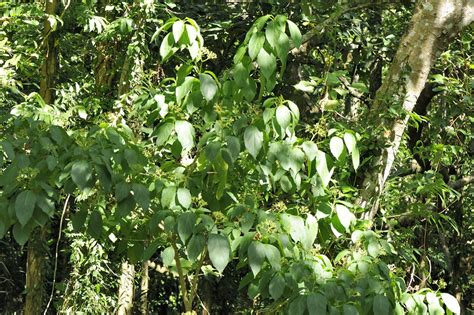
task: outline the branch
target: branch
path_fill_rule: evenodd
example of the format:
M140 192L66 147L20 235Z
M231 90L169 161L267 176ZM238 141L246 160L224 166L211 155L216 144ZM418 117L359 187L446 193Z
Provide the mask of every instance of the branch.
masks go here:
M470 183L474 182L474 176L467 176L465 177L464 177L451 183L449 183L449 185L452 189L457 190L462 188L467 185L472 184Z

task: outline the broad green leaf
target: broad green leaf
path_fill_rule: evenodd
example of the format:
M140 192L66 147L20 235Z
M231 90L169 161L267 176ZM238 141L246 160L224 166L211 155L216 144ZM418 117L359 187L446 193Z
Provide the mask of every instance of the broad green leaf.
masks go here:
M203 235L193 235L190 240L186 248L187 250L188 258L192 261L196 261L199 256L203 251L206 244L206 241Z
M325 296L321 294L317 293L313 293L307 296L307 307L309 314L310 315L315 315L326 314L327 312L327 300Z
M265 255L266 257L273 269L277 271L281 269L281 257L280 252L277 247L274 246L270 244L263 244L264 246Z
M263 133L260 131L254 126L251 126L247 127L244 133L244 143L246 148L253 157L256 158L261 149L263 145Z
M292 41L293 41L294 47L299 48L302 43L302 35L299 29L295 23L289 20L287 20L289 30Z
M130 191L130 186L128 183L124 182L118 182L120 183L116 184L115 190L115 194L116 202L118 203L125 199L129 195Z
M456 298L450 294L446 293L441 293L441 297L443 301L443 302L449 310L455 314L460 314L460 306Z
M24 226L19 225L18 223L13 226L12 233L15 240L18 244L22 246L28 241L31 231L31 230Z
M323 183L323 186L326 187L331 179L331 175L328 169L326 159L326 154L322 151L317 150L319 151L318 152L316 160L316 169Z
M271 297L275 300L276 300L281 297L284 291L286 286L286 282L282 275L278 274L276 274L270 282L269 287L269 292Z
M304 240L306 232L305 231L305 224L303 218L302 218L298 216L287 214L282 214L281 217L282 222L285 228L290 234L291 238L296 242Z
M188 24L185 25L187 35L189 39L189 44L192 45L193 45L197 37L198 33L197 29L192 25Z
M177 193L177 197L179 204L184 207L183 208L187 209L191 206L192 200L191 194L189 190L186 188L178 188Z
M196 221L197 218L195 214L191 212L187 212L180 215L177 221L178 227L178 234L183 243L185 243L190 236L192 235Z
M261 243L256 241L253 241L248 248L248 257L249 265L255 277L258 273L259 273L261 269L266 256L265 253L265 248L264 244Z
M344 147L344 143L342 139L336 136L334 137L332 137L330 141L330 150L334 157L335 156L338 160L341 155L343 151Z
M280 179L280 185L283 191L287 193L290 192L293 186L291 180L287 177L289 176L283 175Z
M383 295L377 294L379 295L376 295L373 301L373 308L374 314L386 315L390 314L390 310L391 308L390 303L387 297Z
M278 37L280 33L279 29L278 31L278 26L276 22L274 21L272 21L268 23L265 31L265 36L268 42L273 49L276 49L276 47L278 44Z
M71 177L73 181L78 187L78 188L82 190L86 188L89 181L92 177L92 169L89 163L85 160L80 160L75 162L72 166L71 171Z
M157 146L161 146L165 144L168 140L174 128L174 124L172 123L163 123L153 134L153 136L157 136L157 143L156 141Z
M260 51L263 47L265 41L265 37L263 33L261 32L255 32L257 33L253 33L252 37L250 39L248 46L249 55L252 60L254 60L258 55Z
M165 266L169 266L173 265L175 257L175 253L173 248L171 247L167 247L161 254L161 256L163 263Z
M133 195L136 202L145 212L149 209L150 201L150 195L148 190L143 184L134 183L132 186Z
M356 147L354 147L352 154L352 161L354 169L357 170L359 166L360 162L360 156L359 149Z
M164 38L160 46L159 52L163 63L167 61L177 50L177 49L174 45L174 39L172 33L168 33Z
M184 31L185 27L184 21L180 20L179 20L172 24L172 32L175 43L178 43Z
M177 136L178 140L180 143L182 147L184 152L186 152L190 150L194 145L194 138L195 134L194 127L188 122L183 120L179 120L175 122L175 129Z
M259 53L257 58L257 62L260 68L263 75L266 79L270 79L273 73L275 72L276 68L276 59L274 55L267 53L266 49L261 49Z
M291 121L291 113L289 109L285 106L284 105L280 105L276 110L276 119L278 123L283 130L284 131L290 125Z
M161 203L162 207L167 208L168 208L172 205L173 201L175 198L177 189L176 186L168 186L163 189L161 199Z
M350 304L345 304L343 307L343 315L359 315L359 313L354 305ZM374 314L379 314L374 312Z
M312 248L314 242L317 236L318 230L318 222L316 218L312 215L308 213L305 225L305 236L303 240L302 239L303 248L308 249Z
M216 83L211 75L204 73L199 74L200 80L200 89L202 94L207 101L211 101L213 99L217 92L218 88Z
M352 133L346 132L344 135L344 141L346 145L348 152L351 153L354 149L356 146L356 139L354 135Z
M205 155L207 160L211 162L213 162L216 158L221 148L221 143L217 141L215 141L207 144L204 148Z
M16 216L21 225L25 226L31 218L33 214L37 198L36 194L32 191L26 190L18 194L15 201L15 210Z
M227 237L219 234L210 234L208 241L208 247L209 257L213 265L218 271L220 273L222 273L230 260L230 246Z
M316 157L317 156L318 148L316 144L312 141L306 141L302 144L302 148L305 154L309 161L313 161Z
M298 296L297 298L290 303L289 307L288 314L295 315L303 315L306 309L306 296Z
M341 204L336 204L335 209L339 220L343 227L347 230L350 226L351 222L355 220L355 217L353 213L351 213L349 209L345 206Z
M103 224L101 214L97 211L93 211L90 216L88 227L87 231L90 236L96 239L100 239L102 232L102 228Z

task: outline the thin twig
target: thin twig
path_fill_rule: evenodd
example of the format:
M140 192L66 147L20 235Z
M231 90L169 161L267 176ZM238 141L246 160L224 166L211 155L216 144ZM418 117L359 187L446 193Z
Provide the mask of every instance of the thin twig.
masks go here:
M57 270L58 265L58 261L59 245L62 233L62 228L65 215L69 201L71 195L68 194L64 203L64 204L60 220L59 230L58 234L58 238L56 243L55 254L55 260L54 264L53 281L49 300L43 314L46 315L52 301L54 295L54 291L55 287Z

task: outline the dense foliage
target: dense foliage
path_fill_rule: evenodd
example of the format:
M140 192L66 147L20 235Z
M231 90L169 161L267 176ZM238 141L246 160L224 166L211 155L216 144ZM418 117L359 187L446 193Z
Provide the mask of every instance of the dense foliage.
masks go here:
M0 144L0 312L17 312L34 300L37 310L54 313L186 313L389 314L447 314L473 310L473 164L472 27L456 35L437 59L412 112L402 108L403 97L390 99L386 112L373 111L385 79L416 5L383 2L348 4L343 1L280 1L214 4L209 1L130 1L102 0L64 1L0 1ZM409 119L391 171L382 191L367 205L361 201L368 173L376 167L378 152L389 145L381 141L386 120ZM129 285L133 302L124 297ZM24 314L36 314L26 306Z

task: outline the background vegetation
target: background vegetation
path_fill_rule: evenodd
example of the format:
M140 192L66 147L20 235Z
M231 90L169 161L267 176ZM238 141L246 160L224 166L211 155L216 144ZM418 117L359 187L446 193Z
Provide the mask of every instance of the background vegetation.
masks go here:
M429 0L412 1L223 1L13 0L0 3L0 312L34 314L76 313L159 314L190 313L217 314L405 314L469 313L474 311L474 255L473 123L472 1Z

